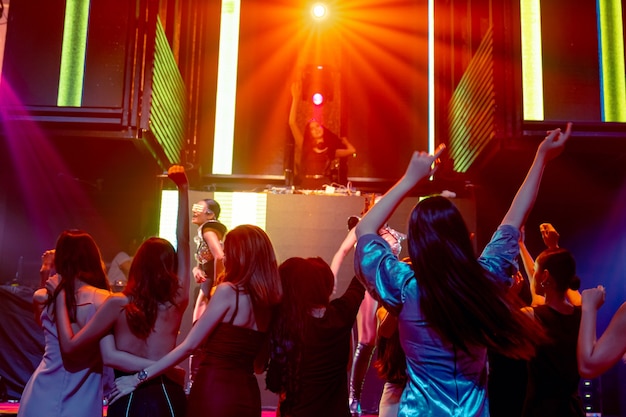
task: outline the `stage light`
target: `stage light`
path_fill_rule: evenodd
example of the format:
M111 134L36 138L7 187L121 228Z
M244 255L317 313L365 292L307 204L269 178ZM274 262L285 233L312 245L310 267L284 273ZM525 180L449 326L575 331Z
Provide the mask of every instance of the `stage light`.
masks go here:
M318 106L322 104L324 100L324 98L322 94L320 93L314 93L312 97L312 100L314 104Z
M317 3L315 4L314 4L311 10L311 12L312 16L316 19L323 19L327 14L327 6L321 3Z

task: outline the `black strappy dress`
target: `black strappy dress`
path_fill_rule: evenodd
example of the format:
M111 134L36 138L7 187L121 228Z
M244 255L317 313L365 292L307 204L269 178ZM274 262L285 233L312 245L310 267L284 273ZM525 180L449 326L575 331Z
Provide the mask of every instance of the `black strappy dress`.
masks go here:
M193 383L188 399L187 416L192 417L202 416L221 417L261 417L261 402L259 386L254 371L254 361L265 340L265 333L250 329L233 325L234 320L238 312L239 297L240 289L237 287L237 300L235 310L229 321L220 323L214 331L204 342L201 348L206 354Z

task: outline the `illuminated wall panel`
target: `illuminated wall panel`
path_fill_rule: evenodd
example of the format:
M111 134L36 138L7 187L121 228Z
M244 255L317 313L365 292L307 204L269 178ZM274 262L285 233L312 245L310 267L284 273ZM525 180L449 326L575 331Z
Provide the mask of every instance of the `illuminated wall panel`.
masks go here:
M598 22L600 37L600 55L602 90L602 120L608 122L626 122L626 76L624 48L624 29L622 4L620 0L598 0Z
M569 120L588 123L626 122L626 74L624 60L624 17L621 0L576 1L562 0L549 1L520 0L520 28L521 42L523 119L527 121L560 121ZM554 24L562 19L563 10L567 10L567 25L572 30L563 30L562 25Z

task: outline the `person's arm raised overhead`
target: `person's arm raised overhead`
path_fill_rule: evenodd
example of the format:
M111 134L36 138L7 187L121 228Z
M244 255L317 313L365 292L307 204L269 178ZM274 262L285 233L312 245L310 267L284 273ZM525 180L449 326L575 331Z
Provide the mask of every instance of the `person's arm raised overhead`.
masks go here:
M445 149L445 145L441 144L437 149L434 155L430 155L424 152L414 151L412 157L405 173L401 179L376 203L370 209L357 225L355 229L357 239L366 234L376 234L381 226L385 223L406 195L423 179L433 174L436 169L433 165Z
M177 298L178 303L182 309L186 308L189 301L190 283L190 278L192 274L190 270L190 248L189 219L189 202L188 193L189 185L187 176L183 167L179 165L174 165L168 169L168 177L177 185L178 191L178 203L177 226L176 234L177 238L178 276L181 288L180 293Z
M582 292L582 313L578 338L577 356L579 373L586 378L594 378L600 375L616 364L626 351L626 340L623 335L626 330L626 303L622 304L614 315L605 331L597 341L596 338L596 330L597 312L604 302L605 298L605 288L600 285L595 288L587 289Z
M519 229L525 222L535 202L545 166L550 161L558 156L563 150L565 145L571 134L572 127L572 123L568 123L565 133L559 129L551 130L538 147L532 164L528 172L524 181L517 192L508 211L500 224L507 224Z

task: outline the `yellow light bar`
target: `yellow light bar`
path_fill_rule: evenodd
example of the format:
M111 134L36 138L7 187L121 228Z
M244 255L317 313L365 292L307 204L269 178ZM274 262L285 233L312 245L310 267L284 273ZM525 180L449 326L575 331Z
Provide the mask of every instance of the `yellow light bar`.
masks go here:
M217 80L215 128L214 139L212 174L232 175L232 168L234 141L235 109L237 81L238 51L239 45L240 0L222 0Z
M540 0L520 0L521 38L522 66L523 115L524 120L533 120L537 121L544 120L543 75L541 21Z
M598 0L598 9L600 54L602 105L602 113L603 121L610 122L626 122L626 76L624 56L624 45L622 11L621 0Z

